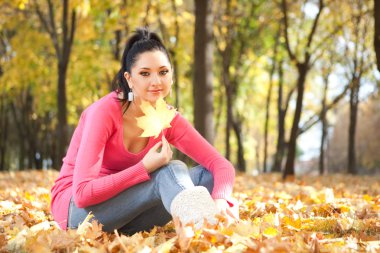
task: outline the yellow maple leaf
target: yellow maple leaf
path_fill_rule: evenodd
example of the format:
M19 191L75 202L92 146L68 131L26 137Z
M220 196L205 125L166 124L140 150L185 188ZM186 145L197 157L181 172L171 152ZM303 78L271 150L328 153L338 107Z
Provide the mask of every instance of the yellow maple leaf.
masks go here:
M269 238L275 237L277 236L279 232L276 228L272 227L270 227L266 228L263 232L263 235Z
M171 127L170 123L175 115L175 109L169 108L165 101L161 98L156 101L156 107L154 108L149 102L143 101L140 106L145 115L137 118L137 125L145 131L139 137L148 137L153 136L157 138L163 129Z
M295 230L300 231L302 226L302 224L301 219L297 218L295 218L286 216L283 218L283 222L287 227L287 228L291 230Z

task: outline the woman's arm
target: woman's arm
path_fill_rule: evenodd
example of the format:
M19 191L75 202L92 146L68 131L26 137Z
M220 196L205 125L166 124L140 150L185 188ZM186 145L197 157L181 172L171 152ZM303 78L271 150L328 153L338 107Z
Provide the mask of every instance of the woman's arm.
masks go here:
M122 191L136 184L150 179L150 178L141 161L136 164L117 173L105 176L99 177L99 173L102 166L104 151L108 140L115 131L115 122L108 108L93 107L86 111L81 118L81 129L80 139L77 152L73 177L73 196L76 205L81 208L102 202L116 195Z
M212 174L214 178L214 188L211 196L215 199L227 199L231 196L235 174L235 170L231 163L218 153L218 151L210 144L194 129L190 123L179 114L177 114L171 123L172 127L167 130L167 137L168 141L181 151L193 159L193 160L209 170Z

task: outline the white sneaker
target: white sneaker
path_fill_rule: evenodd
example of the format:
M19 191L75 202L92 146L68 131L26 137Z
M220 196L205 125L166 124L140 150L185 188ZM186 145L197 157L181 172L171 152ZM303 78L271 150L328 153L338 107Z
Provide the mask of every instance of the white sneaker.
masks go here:
M195 229L200 229L203 225L205 218L209 224L213 225L217 224L218 220L216 217L218 211L214 202L214 201L206 188L202 186L195 186L195 187L183 190L174 198L171 204L170 210L173 217L177 217L184 227L189 224L194 224Z

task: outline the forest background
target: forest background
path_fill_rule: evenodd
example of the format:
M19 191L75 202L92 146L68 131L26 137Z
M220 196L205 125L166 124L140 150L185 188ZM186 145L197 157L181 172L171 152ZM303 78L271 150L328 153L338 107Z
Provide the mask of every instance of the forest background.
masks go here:
M108 1L0 0L0 170L59 169L72 133L83 109L112 90L110 84L117 71L126 39L137 27L146 26L159 33L170 51L175 71L173 95L167 99L224 155L233 162L238 170L254 174L273 171L282 172L284 176L305 173L324 174L328 172L337 172L357 174L372 174L380 172L380 95L380 20L380 1L350 0L304 0L286 1L242 0L210 1L170 0Z

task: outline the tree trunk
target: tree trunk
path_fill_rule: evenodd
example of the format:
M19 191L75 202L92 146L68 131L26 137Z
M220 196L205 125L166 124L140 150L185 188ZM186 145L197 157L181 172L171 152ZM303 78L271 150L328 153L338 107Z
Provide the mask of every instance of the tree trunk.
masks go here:
M243 136L242 138L242 129L241 125L242 125L241 121L237 119L236 118L233 122L233 127L237 140L238 149L237 152L237 162L238 162L237 166L239 171L245 172L246 170L246 165L244 157Z
M30 115L34 114L33 107L34 109L34 98L32 92L31 87L26 88L22 109L23 107L23 122L25 134L25 142L27 142L28 164L28 169L42 169L41 155L41 151L39 146L40 140L39 142L39 137L41 133L41 121L39 117L35 118Z
M261 148L260 142L258 142L257 147L255 151L255 152L256 168L260 168L260 153L259 151Z
M303 63L299 63L297 66L299 76L297 83L297 98L296 107L295 111L294 116L288 148L288 154L286 162L285 169L283 175L283 179L291 175L292 177L295 173L295 163L297 144L297 139L299 127L299 124L301 116L303 104L303 99L306 77L308 69L308 59Z
M180 36L180 30L178 18L178 12L175 0L171 0L172 10L175 16L175 22L174 20L175 30L175 43L173 47L172 49L171 47L171 53L173 57L174 76L174 85L173 83L174 89L174 100L175 100L174 104L175 108L179 108L180 100L180 95L179 97L180 92L179 87L180 80L179 79L179 70L180 66L178 62L178 58L177 53Z
M319 167L319 174L322 175L326 174L325 159L325 151L327 131L327 125L326 112L327 111L323 110L323 114L321 115L322 131L320 148Z
M12 101L10 104L10 109L15 126L16 125L18 132L17 137L18 135L19 140L18 144L20 155L19 153L18 160L19 165L18 169L21 170L25 169L25 163L24 165L25 159L25 147L26 139L25 128L21 126L26 126L22 119L23 115L19 116L17 112L21 112L20 114L24 113L22 108L19 108L21 109L16 108L15 102Z
M277 57L277 51L280 34L280 27L279 30L276 35L276 39L274 47L274 54L272 60L273 63L271 67L270 74L269 86L267 95L266 100L266 110L264 128L264 149L263 168L263 172L266 173L267 171L267 167L268 139L270 111L270 106L272 94L273 86L273 77L276 69Z
M49 158L51 159L46 159L46 164L45 164L48 169L54 168L53 165L54 157L56 152L55 151L55 141L54 135L49 126L51 123L51 114L48 112L46 112L44 117L43 119L43 123L41 123L45 125L45 128L43 142L43 147L41 144L42 150L43 148L44 157Z
M244 78L245 74L238 71L232 74L230 66L243 66L245 57L250 44L251 39L259 36L255 32L261 29L256 29L251 26L255 19L254 14L257 4L255 1L251 1L249 7L248 4L244 5L244 10L237 10L232 1L222 1L218 7L222 10L216 12L216 28L219 32L224 31L220 37L215 41L222 61L221 82L225 89L226 102L225 106L226 110L225 145L225 157L230 161L231 151L230 139L232 128L235 133L237 128L241 130L242 122L237 122L234 120L243 120L239 116L237 111L234 111L234 107L236 98L242 78ZM245 168L244 153L244 147L242 143L241 133L237 133L236 137L238 142L237 155L237 161L241 166L239 169ZM220 100L223 101L224 97Z
M268 137L269 119L270 101L272 90L272 82L271 80L269 87L267 96L266 107L266 113L264 127L264 148L263 167L263 171L264 173L268 172L267 170L267 166L268 144Z
M360 79L356 77L353 80L352 86L350 94L350 120L349 124L348 145L348 172L351 174L357 174L356 156L356 152L355 147L356 142L355 138L356 136L357 114L359 102L359 97Z
M362 8L361 1L357 1L356 4L359 14L353 19L355 42L352 73L351 74L352 76L350 86L350 117L348 139L348 173L353 174L358 174L358 169L356 157L356 135L357 119L357 115L359 108L359 94L362 76L370 69L370 64L366 65L367 59L365 56L368 55L364 42L367 35L367 21L364 15L364 9Z
M20 170L25 170L29 165L27 166L25 162L26 160L26 154L25 150L26 150L25 146L25 142L21 141L19 143L19 151L20 153L18 159L19 165L17 169Z
M72 47L74 39L76 24L76 10L71 10L71 18L69 18L69 0L63 0L62 3L61 28L56 26L56 16L54 10L56 9L51 0L47 0L48 10L48 14L45 15L41 10L37 2L35 2L37 14L44 28L50 37L54 47L57 60L58 77L57 84L57 96L58 116L58 120L56 132L56 137L57 142L56 149L57 152L54 154L53 165L54 169L59 169L61 164L61 160L64 156L68 142L68 134L66 100L66 76Z
M27 145L28 149L27 147L27 164L28 164L26 169L30 170L33 169L34 169L34 160L35 154L33 154L32 149L33 148L29 146L31 145Z
M374 27L374 46L376 55L377 63L377 68L380 73L380 1L378 0L374 0L374 20L375 18Z
M232 92L230 86L231 85L225 85L226 87L226 91L227 101L226 106L227 112L226 127L225 132L226 130L225 139L225 156L227 160L230 160L231 153L230 138L231 135L230 135L232 124L233 119L232 108ZM227 74L228 73L224 74L227 75ZM228 83L230 82L228 81L227 81Z
M66 76L72 47L75 33L76 13L73 9L71 19L71 25L69 28L69 20L68 16L69 8L68 0L63 0L63 5L62 26L63 34L61 38L62 44L62 50L59 55L61 55L58 61L58 122L58 126L57 130L58 134L57 161L54 166L56 168L60 167L61 163L61 159L65 156L66 151L66 147L68 143L67 109L66 86Z
M4 93L0 95L0 171L4 171L7 170L5 162L5 158L7 149L7 145L8 129L9 118L7 112L7 105L6 101L5 92L2 92Z
M325 141L326 143L327 129L327 120L326 115L327 111L326 108L326 104L328 85L328 74L325 79L324 91L323 92L322 106L321 115L320 115L322 126L321 143L320 148L319 167L319 174L322 175L326 174L325 161L325 150L326 146Z
M120 46L122 38L122 31L123 30L119 29L114 32L114 42L112 47L113 59L117 61L120 61L121 55L121 50Z
M233 113L232 109L233 105L233 99L234 93L229 72L230 70L231 60L232 48L232 44L227 44L225 49L222 53L222 81L225 89L226 101L226 116L225 139L225 158L230 161L231 151L230 139L231 135L231 130L233 122Z
M212 0L195 0L195 22L194 45L194 71L193 86L194 108L194 123L195 127L206 140L212 144L214 140L213 107L213 73L212 69L213 57L213 25L212 4Z
M305 86L306 77L310 66L309 65L310 59L312 54L311 47L322 11L324 7L324 1L320 0L318 5L319 9L317 14L314 20L310 31L307 37L307 42L305 47L303 51L303 61L297 60L297 54L294 53L291 47L289 36L289 30L287 12L288 12L286 0L282 0L282 9L284 16L283 20L284 22L284 27L285 41L286 49L290 58L292 62L295 62L298 71L297 90L297 98L296 107L294 115L290 138L288 146L288 152L283 178L285 178L290 175L294 175L295 169L295 163L297 143L297 138L299 130L299 123L301 118L303 98Z
M58 81L58 91L57 95L58 107L58 116L57 135L57 139L58 143L56 160L54 162L53 167L58 169L61 164L61 159L64 157L66 149L68 132L67 131L67 110L66 103L67 105L66 92L66 71L67 64L59 64Z
M35 151L35 149L33 141L34 136L38 134L38 132L33 129L34 121L31 116L33 113L32 109L33 107L33 97L31 93L31 88L30 86L25 89L24 95L21 108L22 108L22 113L21 117L23 118L22 124L25 132L24 142L27 144L27 148L26 153L27 151L28 164L27 168L30 169L34 169Z
M282 170L282 163L285 151L285 122L286 110L284 110L282 106L283 100L283 69L282 62L280 62L279 67L279 77L278 98L277 104L278 116L278 135L276 149L273 166L271 171L276 172L281 172Z

